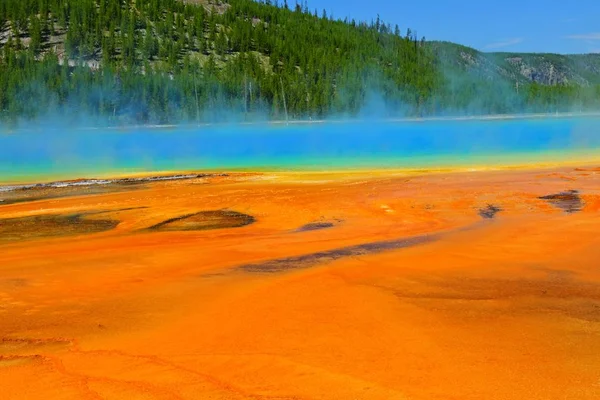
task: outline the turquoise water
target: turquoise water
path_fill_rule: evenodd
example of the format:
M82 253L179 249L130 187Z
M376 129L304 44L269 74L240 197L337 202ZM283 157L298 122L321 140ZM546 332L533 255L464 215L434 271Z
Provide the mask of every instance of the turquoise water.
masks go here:
M539 119L371 122L275 125L208 126L190 128L80 129L60 129L49 127L0 134L0 181L6 182L102 176L138 172L215 169L219 170L252 169L270 170L289 169L399 168L411 168L535 163L563 161L582 156L591 157L600 156L600 117Z

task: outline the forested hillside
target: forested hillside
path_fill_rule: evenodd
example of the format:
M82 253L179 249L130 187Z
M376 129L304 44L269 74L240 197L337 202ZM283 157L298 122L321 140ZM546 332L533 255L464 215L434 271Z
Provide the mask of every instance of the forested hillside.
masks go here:
M98 116L117 123L160 123L235 118L249 120L258 118L295 119L358 114L369 104L376 104L380 115L435 115L443 113L492 113L530 110L545 111L592 108L598 106L598 72L592 69L583 81L565 79L545 82L535 78L481 73L479 63L498 63L469 49L447 44L429 43L409 30L391 26L378 19L369 23L337 20L326 13L309 10L307 4L263 3L247 0L210 1L144 0L1 0L0 5L0 119L12 121L52 114ZM472 54L474 62L465 62L465 54Z

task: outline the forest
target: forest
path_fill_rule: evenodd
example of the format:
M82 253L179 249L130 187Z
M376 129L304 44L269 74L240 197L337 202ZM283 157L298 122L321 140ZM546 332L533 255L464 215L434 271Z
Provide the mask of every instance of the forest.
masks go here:
M370 22L338 19L324 11L310 10L307 3L241 0L184 2L175 0L1 0L0 5L0 120L14 122L52 115L96 117L114 124L199 122L231 120L246 121L265 119L277 120L359 116L369 112L384 117L531 112L552 112L597 109L600 102L600 85L575 83L544 84L533 81L518 84L505 79L478 76L445 61L435 46L413 31L388 24L379 18Z

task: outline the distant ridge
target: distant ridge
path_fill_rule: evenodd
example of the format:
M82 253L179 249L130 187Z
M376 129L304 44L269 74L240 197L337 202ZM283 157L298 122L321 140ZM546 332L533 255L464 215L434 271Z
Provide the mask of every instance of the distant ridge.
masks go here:
M448 42L429 42L442 63L488 79L504 79L525 84L533 82L545 85L573 84L590 86L600 84L600 54L588 54L566 55L546 53L481 52L472 48Z

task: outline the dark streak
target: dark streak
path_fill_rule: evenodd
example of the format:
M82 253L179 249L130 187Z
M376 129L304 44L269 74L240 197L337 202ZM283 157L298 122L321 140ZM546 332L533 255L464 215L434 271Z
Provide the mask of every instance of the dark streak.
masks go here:
M197 214L186 214L181 216L172 218L164 221L152 226L147 228L149 230L159 230L164 227L173 223L184 220L193 216Z
M0 201L0 205L6 205L48 200L59 199L77 196L85 196L135 190L139 188L136 186L121 186L110 184L106 185L82 186L77 186L50 188L42 188L18 189L6 192L0 192L0 197L5 197Z
M228 174L211 174L195 173L193 174L185 174L154 176L129 178L107 179L84 179L69 181L60 181L45 183L28 184L11 186L0 186L0 192L26 191L36 189L57 189L71 187L80 187L99 186L113 184L136 184L162 181L185 180L212 177L224 177Z
M226 174L190 174L184 175L180 174L178 175L157 176L133 178L109 179L89 179L70 181L65 181L9 186L0 186L0 205L5 205L69 197L109 193L136 189L148 183L166 181L199 179L200 178L220 177L229 176Z
M478 213L482 218L487 219L493 219L497 213L502 211L502 209L501 208L491 204L489 204L485 207L480 209Z
M82 213L65 215L57 214L49 214L23 217L0 219L0 242L5 242L69 236L84 234L98 233L114 229L119 224L119 220L107 219L85 219L85 217L103 212L91 212L89 213Z
M274 273L297 269L307 268L322 264L329 263L344 258L382 253L388 251L400 249L432 242L439 239L440 234L432 234L387 241L382 241L351 246L330 250L291 257L287 257L283 258L248 264L236 268L247 272L264 273Z
M567 213L574 213L582 210L584 204L577 190L569 190L561 193L544 196L539 197L539 199L545 200L557 208L561 209Z
M125 185L132 184L141 184L146 183L163 181L184 180L196 179L214 177L227 177L229 174L189 174L185 175L181 175L159 176L148 177L132 178L124 178L120 179L112 180L112 183L117 184Z
M94 215L112 213L123 212L137 210L147 209L150 207L145 206L141 206L139 207L132 207L119 209L109 210L104 210L98 211L88 212L84 215Z
M188 214L166 220L148 228L145 230L162 231L185 231L208 230L227 228L236 228L250 225L256 221L254 217L249 215L234 211L222 210L214 211L203 211L196 213Z
M331 228L335 226L335 224L331 222L312 222L314 223L309 223L297 229L295 232L302 232L318 230L324 229Z

